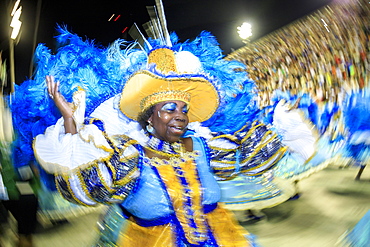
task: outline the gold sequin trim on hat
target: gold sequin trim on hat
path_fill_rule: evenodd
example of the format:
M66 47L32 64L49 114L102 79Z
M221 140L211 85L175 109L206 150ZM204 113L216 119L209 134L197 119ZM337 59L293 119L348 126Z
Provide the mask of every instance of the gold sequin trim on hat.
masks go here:
M150 107L160 102L174 100L182 101L186 103L187 104L189 104L191 97L190 93L182 91L167 91L163 92L158 92L153 94L146 97L141 101L140 106L141 110L144 111Z

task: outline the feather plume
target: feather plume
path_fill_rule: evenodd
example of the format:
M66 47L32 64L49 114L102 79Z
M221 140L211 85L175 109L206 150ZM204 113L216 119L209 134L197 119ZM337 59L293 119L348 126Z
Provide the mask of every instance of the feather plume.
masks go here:
M60 92L71 102L73 93L79 86L86 90L86 118L103 102L120 93L126 81L132 74L141 69L147 69L147 57L150 50L144 48L138 49L137 43L120 40L113 42L110 46L105 48L99 47L89 40L83 40L76 35L69 32L63 28L59 28L60 36L56 37L60 47L56 53L52 54L50 49L41 44L36 49L36 55L37 69L33 79L24 82L16 88L12 106L14 125L18 130L17 153L21 152L26 155L27 159L18 159L17 162L24 163L34 159L32 148L32 141L35 136L44 132L47 127L54 124L61 116L48 95L45 80L45 75L54 75L60 82ZM208 32L203 32L194 40L180 43L176 33L171 33L170 38L173 45L172 49L176 52L183 51L189 51L199 58L204 71L198 76L203 76L212 82L219 91L221 99L220 106L213 117L202 124L215 132L231 133L236 131L246 123L253 121L259 113L255 98L255 83L249 79L243 64L239 62L223 60L222 52L214 36ZM162 43L157 40L149 39L150 46L156 48L160 47Z

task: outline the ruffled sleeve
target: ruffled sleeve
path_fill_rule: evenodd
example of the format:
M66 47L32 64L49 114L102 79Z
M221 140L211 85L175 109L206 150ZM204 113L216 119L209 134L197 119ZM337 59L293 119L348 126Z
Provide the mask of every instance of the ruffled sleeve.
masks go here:
M211 152L211 168L219 180L228 180L232 179L237 175L241 173L248 176L255 176L260 175L274 166L279 159L284 155L287 149L281 142L277 134L272 131L265 125L256 121L249 128L245 128L231 135L222 135L215 137L208 142Z
M237 151L239 146L237 142L235 137L231 135L221 135L208 140L208 145L210 149L210 165L211 169L217 180L223 181L224 180L229 180L235 177L240 171L237 158Z
M134 140L124 135L116 136L108 136L105 131L103 121L96 119L92 119L85 124L84 114L85 112L85 92L80 90L73 95L73 100L76 109L73 116L76 123L78 133L74 135L64 132L64 122L62 118L53 126L50 126L45 133L36 137L34 143L34 151L39 163L47 172L55 175L57 188L64 198L72 202L88 206L92 206L98 203L110 203L124 200L132 190L139 175L139 150L140 148Z
M240 130L232 134L221 135L211 138L207 142L210 148L211 169L218 180L230 180L241 174L248 176L257 176L262 174L276 166L282 159L285 155L294 153L299 156L303 163L311 159L315 154L318 136L315 132L314 126L309 123L298 110L292 109L283 101L279 101L274 112L273 124L269 125L256 121L251 124L247 125Z
M249 130L245 132L241 131L238 135L240 139L239 155L238 159L239 161L242 173L249 176L254 176L263 174L266 171L272 168L282 157L286 152L288 148L283 145L279 136L265 124L255 121L249 129Z

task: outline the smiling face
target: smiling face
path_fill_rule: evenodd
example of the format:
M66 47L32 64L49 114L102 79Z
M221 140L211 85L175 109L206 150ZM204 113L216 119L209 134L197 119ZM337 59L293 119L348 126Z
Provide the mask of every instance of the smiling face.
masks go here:
M151 116L148 120L148 122L151 122L154 129L152 134L156 137L167 142L172 143L178 141L185 131L189 121L187 114L188 112L188 105L181 101L164 101L155 105L153 114Z

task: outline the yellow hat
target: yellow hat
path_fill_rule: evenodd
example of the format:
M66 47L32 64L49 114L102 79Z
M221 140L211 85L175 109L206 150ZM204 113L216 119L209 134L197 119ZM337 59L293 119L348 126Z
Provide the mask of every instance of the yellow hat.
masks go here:
M147 70L142 70L135 73L126 83L122 92L120 102L120 109L129 118L136 120L139 113L143 112L152 106L160 102L175 100L183 101L189 105L188 117L190 122L198 121L202 122L210 118L216 110L219 104L219 95L214 85L202 75L196 74L180 74L177 68L176 57L173 51L167 48L161 48L153 51L149 54L148 63L155 63L156 69L162 73L166 73L166 75L158 75Z

